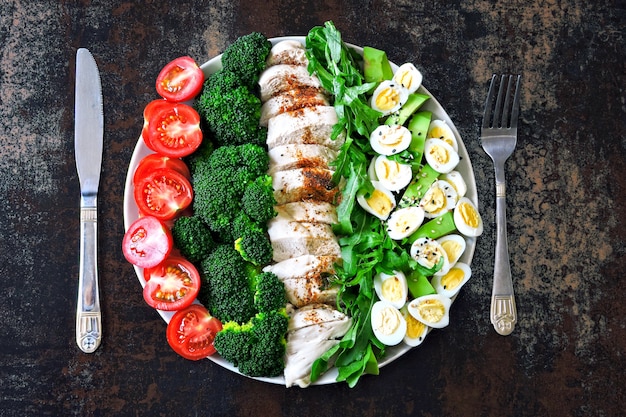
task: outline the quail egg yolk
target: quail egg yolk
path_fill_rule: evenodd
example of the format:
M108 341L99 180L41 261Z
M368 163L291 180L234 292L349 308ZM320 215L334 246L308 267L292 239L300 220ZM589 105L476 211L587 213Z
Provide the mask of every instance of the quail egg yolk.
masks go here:
M393 204L387 195L383 192L379 190L375 189L372 193L370 197L366 199L367 203L370 207L370 208L381 216L385 216L393 209Z
M377 109L384 113L391 111L399 105L401 101L401 97L397 89L390 87L386 87L379 92L376 96L374 100L375 105Z
M480 223L480 217L474 208L474 207L467 203L461 202L459 205L459 212L465 224L473 228L477 228Z
M384 306L377 315L372 317L372 322L373 328L380 332L381 334L386 335L390 335L394 334L401 325L400 314L398 310L390 306Z
M431 157L441 165L445 165L450 160L450 156L448 152L445 148L441 146L434 145L430 148L429 152Z
M440 139L446 142L450 145L454 147L455 143L455 141L450 136L450 131L442 126L434 126L429 133L430 138L431 137Z
M382 282L381 288L381 292L384 298L390 300L394 301L401 300L403 296L402 285L401 281L397 276L393 276L393 277L386 279Z
M453 267L448 273L441 278L441 285L447 290L452 291L458 287L462 283L465 278L465 273L462 269Z
M428 198L424 198L424 203L422 207L427 212L431 213L435 213L447 206L446 201L446 197L444 191L440 188L434 187L429 191Z
M459 254L462 250L462 249L461 245L457 242L453 240L447 240L439 243L441 244L441 245L444 249L450 260L457 259Z
M410 314L406 314L405 319L407 323L407 337L414 339L422 335L425 329L426 325L413 317Z
M438 300L434 299L431 299L422 301L416 308L420 315L423 319L429 322L436 323L440 321L445 315L446 310L444 305Z

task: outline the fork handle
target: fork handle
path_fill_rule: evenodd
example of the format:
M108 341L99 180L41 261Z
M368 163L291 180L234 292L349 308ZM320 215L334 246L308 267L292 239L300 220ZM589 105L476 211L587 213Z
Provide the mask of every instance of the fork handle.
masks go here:
M508 335L513 331L517 318L516 307L511 274L507 238L506 213L506 190L503 171L496 169L496 243L495 256L494 275L490 315L491 321L497 333L504 335Z

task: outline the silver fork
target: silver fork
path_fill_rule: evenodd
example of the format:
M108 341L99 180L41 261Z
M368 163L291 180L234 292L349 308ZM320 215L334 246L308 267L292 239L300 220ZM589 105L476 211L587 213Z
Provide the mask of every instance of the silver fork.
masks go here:
M496 245L493 286L490 315L491 321L497 333L504 335L508 335L513 331L517 318L516 306L511 275L507 240L506 211L505 162L514 151L517 140L517 125L519 114L520 87L521 75L499 75L493 74L487 97L481 130L481 142L483 148L493 161L495 172L496 204Z

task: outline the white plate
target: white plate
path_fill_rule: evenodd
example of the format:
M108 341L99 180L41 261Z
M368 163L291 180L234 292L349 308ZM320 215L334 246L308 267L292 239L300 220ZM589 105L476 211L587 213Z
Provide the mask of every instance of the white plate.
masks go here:
M472 200L478 208L477 192L474 175L469 156L462 140L456 128L446 112L436 99L422 86L418 91L431 97L420 109L431 111L434 119L440 119L446 121L451 128L458 141L458 151L461 158L456 170L461 173L467 184L467 191L466 196ZM138 217L138 209L134 200L132 179L134 171L141 159L152 152L148 149L140 138L137 143L130 162L125 184L124 199L124 223L125 231ZM379 362L379 368L394 361L412 348L404 343L400 345L388 348L386 356ZM221 55L215 57L200 66L206 77L217 71L221 68ZM467 247L459 261L470 265L474 253L476 238L467 238ZM318 380L315 385L335 383L337 373L336 369L331 369ZM215 363L234 372L239 373L236 367L223 359L216 354L209 357ZM269 39L273 45L283 40L295 40L305 44L305 36L287 36ZM262 381L284 385L285 381L283 377L273 378L254 378ZM135 271L141 285L145 287L145 281L143 277L143 269L134 266ZM174 313L157 310L167 324ZM362 48L350 45L358 51L362 53ZM399 67L392 63L393 71Z

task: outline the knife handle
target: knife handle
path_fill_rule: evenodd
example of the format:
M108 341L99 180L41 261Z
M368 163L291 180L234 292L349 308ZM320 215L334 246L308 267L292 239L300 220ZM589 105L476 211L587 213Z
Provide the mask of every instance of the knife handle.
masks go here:
M80 222L80 256L78 293L76 323L76 341L80 349L86 353L93 353L100 344L102 335L101 314L99 299L97 268L97 207L81 207Z

